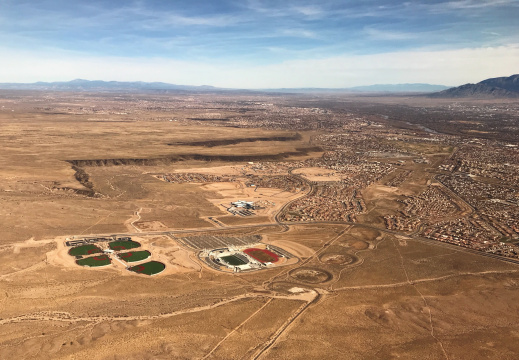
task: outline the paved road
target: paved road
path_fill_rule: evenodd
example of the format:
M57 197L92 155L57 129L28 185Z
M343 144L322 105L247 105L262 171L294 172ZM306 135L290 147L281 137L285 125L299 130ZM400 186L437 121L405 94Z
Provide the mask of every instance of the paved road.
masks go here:
M95 235L98 236L143 236L164 235L172 237L174 235L192 233L219 232L227 230L235 230L257 228L268 228L281 227L282 231L293 226L337 225L347 226L352 225L370 229L393 235L399 236L429 244L430 245L444 247L453 250L491 258L510 263L519 264L519 259L510 258L497 255L459 246L452 244L426 238L415 235L406 234L391 230L383 229L362 223L342 222L320 221L318 222L299 222L268 224L246 225L230 226L215 228L205 228L187 229L168 231L145 232L139 233L122 233L107 235ZM79 239L87 236L75 236Z
M514 259L459 246L418 236L418 231L408 234L386 229L383 229L373 226L365 224L350 222L336 222L328 221L306 222L289 222L291 223L282 222L279 218L290 204L303 198L312 193L315 183L301 176L292 173L292 168L287 171L291 176L296 178L305 183L309 186L309 191L304 195L286 203L278 212L274 217L276 224L270 224L245 225L231 226L223 226L216 228L200 228L169 231L145 232L117 234L111 234L118 236L135 236L158 235L164 235L172 237L178 234L205 232L219 232L225 230L233 230L272 227L280 227L283 232L288 231L291 226L320 225L352 225L366 228L390 234L404 237L426 243L430 245L439 246L453 250L464 252L487 257L515 264L519 264L519 259ZM472 206L435 178L434 178L441 186L454 195L465 205L470 209L474 210Z
M299 180L304 183L305 183L309 186L309 190L303 195L299 197L288 202L282 206L278 212L274 217L276 223L283 227L287 232L288 228L284 223L280 221L280 217L290 205L294 202L306 197L312 193L314 189L314 183L303 177L293 173L294 168L290 168L288 171L289 175Z

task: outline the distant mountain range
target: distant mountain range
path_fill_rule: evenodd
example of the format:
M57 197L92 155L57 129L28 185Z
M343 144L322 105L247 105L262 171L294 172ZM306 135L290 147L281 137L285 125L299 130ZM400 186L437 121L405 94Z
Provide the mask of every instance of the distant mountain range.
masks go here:
M431 92L444 90L449 88L448 86L440 85L436 85L420 83L411 83L409 84L378 84L366 86L360 86L348 88L353 91L368 92Z
M160 82L129 82L109 81L76 79L68 82L47 82L25 83L0 83L0 89L19 90L44 90L67 91L134 91L143 90L147 91L160 90L195 91L205 91L224 90L222 89L205 85L200 86L178 85Z
M501 77L484 80L476 84L467 84L457 87L450 88L443 85L435 85L419 83L403 84L380 84L365 86L359 86L347 88L284 88L255 90L222 88L205 85L201 86L179 85L161 82L128 82L91 80L78 79L66 82L7 83L0 83L0 89L9 90L71 91L97 91L114 92L118 91L129 92L180 92L244 92L297 93L301 94L308 93L346 93L369 94L426 94L430 97L439 98L463 98L467 97L486 98L519 98L519 75L513 75L509 77Z
M476 84L467 84L457 87L452 88L429 95L430 97L441 98L464 98L468 97L487 98L515 98L519 97L519 74L508 77L501 77L484 80Z
M360 86L348 88L289 88L267 89L256 90L220 88L206 85L201 86L179 85L160 82L129 82L109 81L76 79L68 82L47 82L25 83L0 83L0 89L15 90L36 90L59 91L169 91L209 92L230 91L245 91L264 92L287 93L428 93L448 89L448 87L441 85L419 84L381 84L365 86Z
M268 89L264 89L264 91L275 92L298 93L430 93L450 88L448 86L440 85L435 85L419 83L412 83L410 84L379 84L346 88L288 88Z

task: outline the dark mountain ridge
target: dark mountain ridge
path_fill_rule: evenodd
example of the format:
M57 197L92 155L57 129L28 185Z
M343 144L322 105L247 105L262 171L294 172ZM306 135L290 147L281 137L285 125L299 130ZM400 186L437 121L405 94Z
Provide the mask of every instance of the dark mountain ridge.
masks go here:
M441 98L461 98L468 97L491 98L515 98L519 97L519 73L511 76L486 79L476 84L467 84L457 87L452 88L429 95L430 97Z

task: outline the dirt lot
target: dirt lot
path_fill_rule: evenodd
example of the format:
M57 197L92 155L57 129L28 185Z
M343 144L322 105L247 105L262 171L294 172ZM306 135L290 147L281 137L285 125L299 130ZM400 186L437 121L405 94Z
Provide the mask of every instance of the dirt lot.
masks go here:
M293 174L298 174L302 175L306 178L311 181L338 181L342 178L334 171L329 169L317 168L301 168L295 170Z

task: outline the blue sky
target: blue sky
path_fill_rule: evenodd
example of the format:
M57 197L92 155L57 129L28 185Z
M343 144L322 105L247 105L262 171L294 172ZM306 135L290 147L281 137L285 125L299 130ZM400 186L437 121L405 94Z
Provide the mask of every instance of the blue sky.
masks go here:
M0 0L0 76L0 82L20 82L66 80L77 78L112 80L162 81L183 84L249 88L276 87L344 87L377 83L424 82L451 85L478 81L488 77L510 75L519 71L519 0L376 1L372 0L354 1L349 0L295 1L249 0L132 1Z

